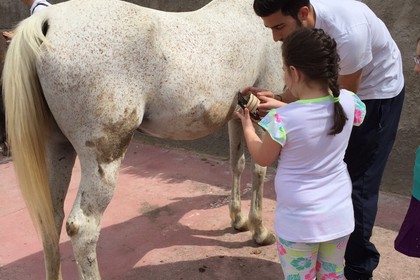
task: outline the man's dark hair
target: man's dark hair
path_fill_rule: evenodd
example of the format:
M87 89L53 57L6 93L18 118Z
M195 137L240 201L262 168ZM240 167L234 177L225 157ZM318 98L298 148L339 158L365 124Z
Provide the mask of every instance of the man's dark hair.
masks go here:
M307 6L309 9L310 5L310 0L254 0L253 8L255 12L258 16L263 17L269 16L277 11L281 10L282 14L286 16L292 16L295 20L299 21L297 14L301 7Z

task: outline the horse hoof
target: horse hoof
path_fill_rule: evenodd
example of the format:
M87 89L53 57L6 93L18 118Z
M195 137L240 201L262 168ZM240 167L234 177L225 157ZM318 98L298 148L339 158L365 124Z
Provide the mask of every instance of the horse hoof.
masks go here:
M273 233L269 232L268 231L264 238L263 234L258 236L254 234L253 236L253 240L260 246L265 246L274 244L276 241L276 237Z
M246 220L244 221L245 220L241 220L236 222L232 221L231 226L236 230L241 232L248 231L249 231L249 229L248 222Z
M7 157L11 156L9 147L8 146L7 142L2 142L4 143L0 143L0 152L3 156Z

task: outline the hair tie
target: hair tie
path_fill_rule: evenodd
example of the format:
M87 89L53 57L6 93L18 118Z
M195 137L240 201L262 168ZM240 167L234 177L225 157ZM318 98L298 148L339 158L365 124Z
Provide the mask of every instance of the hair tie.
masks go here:
M338 97L333 97L333 102L336 103L340 101L340 98Z

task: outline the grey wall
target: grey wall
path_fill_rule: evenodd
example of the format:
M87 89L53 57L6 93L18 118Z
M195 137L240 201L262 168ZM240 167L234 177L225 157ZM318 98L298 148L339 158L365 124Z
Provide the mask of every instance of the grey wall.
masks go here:
M364 0L364 2L384 21L398 45L402 54L405 79L406 83L406 96L396 141L388 162L383 179L382 189L404 194L410 194L412 183L413 167L415 156L415 149L420 143L420 116L418 107L420 104L420 77L415 75L413 70L414 66L413 57L415 53L416 41L420 34L420 4L418 0L406 0L402 1L384 0Z
M126 1L147 7L169 11L177 12L180 11L190 11L195 10L200 8L209 2L209 0L176 0L126 0ZM29 15L29 8L23 4L21 0L0 0L0 29L9 29L18 22L23 19ZM67 0L47 0L52 4L56 4Z
M368 6L384 21L399 46L403 56L404 70L406 81L406 98L401 120L395 145L389 159L381 186L382 190L408 195L411 190L413 165L416 147L420 143L419 139L420 133L418 108L420 93L420 77L415 77L413 70L413 56L415 52L415 43L420 34L420 17L418 0L406 0L402 1L388 0L363 0ZM192 141L157 141L161 144L196 150L228 158L228 146L227 129L225 127L219 131L207 137ZM27 7L17 0L1 0L0 5L0 29L8 29L22 19L28 16L29 12ZM200 8L210 1L206 0L181 0L177 1L169 0L133 0L129 2L149 7L169 11L190 11ZM156 142L154 138L137 135L141 139L148 142ZM52 4L64 1L50 0Z
M22 2L18 0L4 0L0 1L0 29L8 29L14 25L20 20L24 18L29 15L29 8L24 8L27 6L24 6Z

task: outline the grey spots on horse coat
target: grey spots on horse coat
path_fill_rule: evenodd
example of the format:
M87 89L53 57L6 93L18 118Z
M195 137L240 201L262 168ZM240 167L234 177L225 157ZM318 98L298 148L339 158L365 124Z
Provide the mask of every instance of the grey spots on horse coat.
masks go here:
M90 266L94 266L96 263L96 258L94 258L90 256L89 257L88 255L87 260Z

